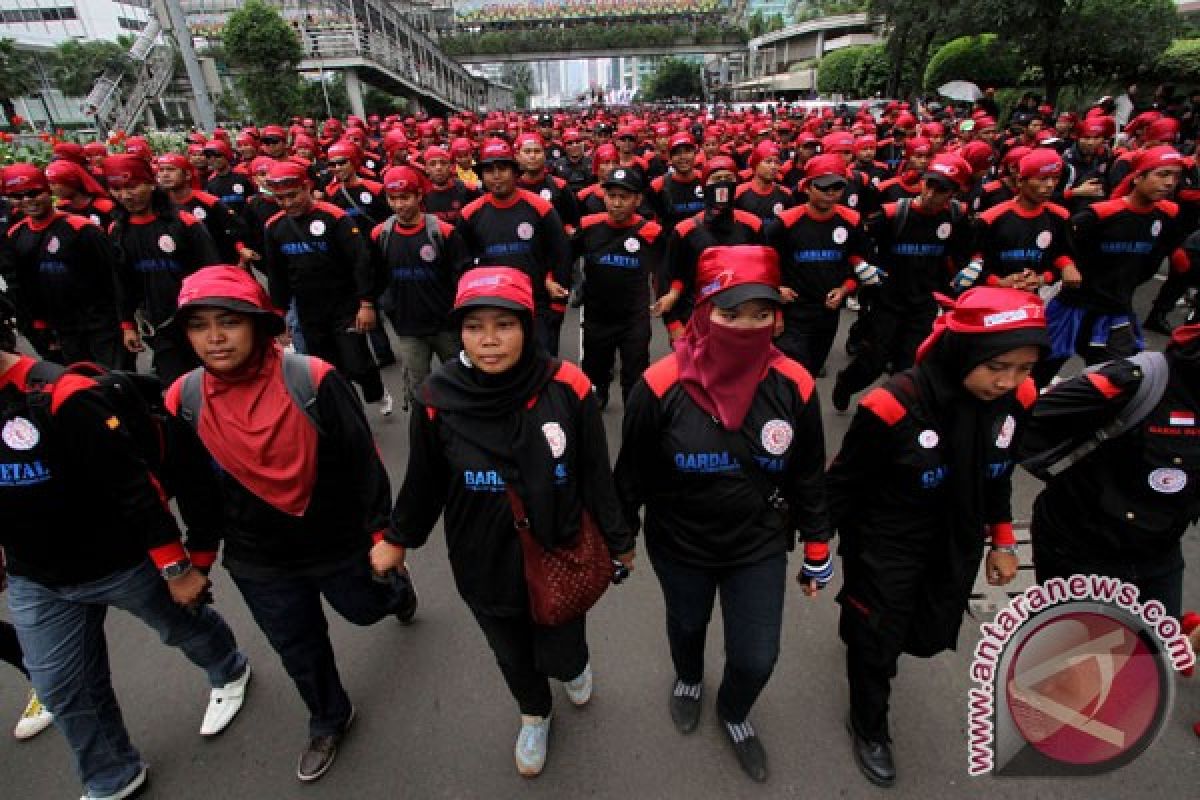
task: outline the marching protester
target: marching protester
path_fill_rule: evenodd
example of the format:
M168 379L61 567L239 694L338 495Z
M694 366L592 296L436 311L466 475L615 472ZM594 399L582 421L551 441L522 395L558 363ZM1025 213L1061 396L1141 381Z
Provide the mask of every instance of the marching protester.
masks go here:
M1017 289L984 287L970 290L954 301L943 297L946 310L918 351L915 365L864 396L827 474L830 515L838 533L844 574L840 634L846 645L846 665L850 694L849 727L855 761L870 783L886 787L896 781L888 713L891 684L902 652L924 659L954 647L985 546L990 540L986 571L989 583L1004 586L1016 576L1017 564L1010 500L1016 438L1038 393L1029 374L1048 345L1042 303L1035 295Z
M385 418L393 413L393 400L383 381L366 339L366 332L378 324L374 299L384 287L377 286L366 237L361 234L356 222L338 206L314 199L306 169L297 163L281 160L270 167L267 182L282 210L267 223L262 266L267 276L272 300L278 308L287 308L294 299L306 352L326 361L360 386L365 402L374 404Z
M115 206L105 190L91 173L78 164L71 161L57 160L47 165L45 169L46 179L56 199L59 210L88 218L105 232L111 223Z
M118 608L139 618L205 673L212 687L200 731L206 737L225 730L241 708L251 671L224 619L207 605L209 586L201 554L210 549L220 523L182 498L180 509L189 529L186 547L159 483L136 448L129 428L93 380L17 353L11 306L0 298L0 390L4 399L0 460L0 543L7 557L9 609L32 685L70 748L86 800L129 797L147 782L147 766L131 741L113 689L104 628L108 608Z
M158 157L155 162L158 185L165 190L175 206L203 223L216 245L219 257L226 263L238 263L244 259L246 233L241 217L212 194L194 189L192 184L194 169L185 157L178 154L165 154Z
M106 182L119 206L109 233L117 258L117 277L124 345L131 353L141 352L148 344L153 354L153 368L165 386L197 364L194 354L157 330L174 314L182 278L202 267L220 262L216 246L203 224L187 212L178 210L171 202L165 191L157 187L149 160L140 156L124 154L106 157L103 166Z
M167 410L193 430L189 477L179 492L223 518L223 561L252 614L294 682L310 714L309 739L299 758L296 774L299 781L316 781L330 768L356 712L340 681L321 599L355 625L369 625L393 614L406 625L416 612L417 598L403 563L373 576L368 552L388 524L391 497L387 474L354 391L330 364L309 356L285 355L274 339L284 328L283 317L272 309L265 289L245 271L231 266L212 266L185 278L169 331L192 347L202 364L169 387L166 397Z
M462 334L463 350L459 358L442 364L423 385L411 415L409 457L404 482L396 498L391 529L371 556L377 573L403 563L407 549L423 546L439 517L443 515L448 554L456 586L486 638L522 717L514 754L519 774L532 778L544 770L554 701L547 678L561 680L571 704L582 707L590 701L594 685L583 616L557 626L538 625L532 617L521 542L513 528L527 528L541 548L559 547L579 537L588 514L601 533L611 554L627 569L632 566L634 543L615 496L602 421L590 382L576 366L547 355L534 335L535 300L530 276L512 267L480 267L467 271L459 281L453 313Z
M743 245L710 247L701 254L698 267L696 308L674 352L648 368L628 398L616 471L618 490L629 526L636 531L644 505L646 547L661 586L667 611L667 634L676 675L669 702L671 718L681 734L695 731L701 714L705 642L715 596L720 595L725 635L725 668L716 701L718 719L745 774L760 783L768 777L766 752L748 714L770 677L778 655L786 583L787 555L798 539L804 542L804 564L799 577L809 597L828 582L833 572L827 542L830 535L824 495L824 447L819 405L811 375L771 344L781 299L778 257L770 247Z

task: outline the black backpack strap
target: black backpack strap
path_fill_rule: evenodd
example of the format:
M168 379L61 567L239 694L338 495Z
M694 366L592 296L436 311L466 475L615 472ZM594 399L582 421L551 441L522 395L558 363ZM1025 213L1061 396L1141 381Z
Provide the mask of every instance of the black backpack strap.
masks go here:
M37 360L26 375L26 401L30 414L36 418L32 421L42 430L52 422L52 397L55 383L67 372L66 368L52 362Z
M444 239L441 232L440 221L435 215L427 213L424 216L425 228L427 236L434 247L437 255L440 256L444 248Z
M896 206L896 214L892 222L892 236L894 242L898 240L906 225L911 209L911 198L906 197L898 200Z
M178 414L193 430L198 430L200 413L203 403L203 367L198 367L185 374L180 383Z
M380 236L379 247L382 258L386 261L388 250L388 243L394 226L398 220L397 215L393 214L387 218L383 224Z

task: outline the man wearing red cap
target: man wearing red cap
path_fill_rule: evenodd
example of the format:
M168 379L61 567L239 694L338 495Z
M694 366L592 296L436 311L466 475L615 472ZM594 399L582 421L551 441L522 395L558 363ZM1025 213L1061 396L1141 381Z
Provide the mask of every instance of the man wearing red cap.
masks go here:
M379 369L368 347L366 333L378 325L374 300L384 288L373 267L366 237L361 233L355 221L338 206L314 199L306 169L293 161L275 162L268 174L268 184L283 210L270 220L265 228L263 262L272 298L278 308L288 308L294 300L307 352L330 363L361 386L365 402L376 403L382 416L392 414L392 398L382 382Z
M547 161L544 143L540 135L530 133L517 136L515 153L521 172L517 183L518 187L535 194L553 205L564 225L564 229L569 237L579 225L580 213L575 194L570 190L565 180L550 173L547 169Z
M568 128L563 135L564 157L553 163L552 168L555 175L566 181L570 190L578 196L579 192L594 181L591 158L586 154L583 136L578 129Z
M1089 117L1078 123L1075 129L1077 138L1064 154L1064 160L1071 173L1069 184L1064 193L1067 208L1074 214L1103 199L1107 193L1108 175L1110 159L1106 143L1106 128L1104 120L1099 117Z
M925 137L913 137L907 139L904 144L905 159L898 167L896 176L880 183L877 188L878 200L881 203L895 202L903 198L914 198L921 192L922 177L932 157L933 152L931 143Z
M240 217L245 218L246 203L251 196L257 192L257 188L247 172L236 172L233 167L233 152L229 145L222 140L215 140L205 145L204 154L209 160L210 176L205 186L205 191L217 197L223 204Z
M130 369L132 358L123 345L115 285L116 258L103 230L87 218L55 209L51 188L44 174L33 164L18 163L4 168L3 194L16 199L23 217L10 228L0 245L0 271L9 283L9 293L19 298L21 309L30 319L28 337L44 358L65 363L90 360L115 369ZM77 170L82 169L72 162L62 162Z
M871 385L890 364L896 373L912 366L919 345L927 335L939 311L934 294L945 290L950 271L966 261L972 237L971 223L964 206L953 198L971 182L971 167L956 154L942 154L936 157L923 177L921 194L917 197L883 205L881 213L870 218L866 232L876 247L881 268L886 271L886 280L875 286L870 307L855 325L860 328L861 341L851 363L839 373L832 394L832 405L839 411L847 410L853 395Z
M559 346L559 334L569 292L571 259L570 248L561 219L550 202L517 186L517 162L508 143L492 138L481 149L479 163L487 193L464 208L459 229L475 264L517 267L530 276L536 298L535 335L549 353L556 356Z
M749 157L749 165L752 175L750 180L737 186L735 208L755 214L765 224L774 219L784 210L793 204L793 196L791 191L780 185L778 180L781 167L781 154L778 145L769 141L763 141L755 146Z
M1144 340L1132 307L1134 291L1156 273L1164 258L1169 258L1174 271L1187 269L1188 258L1178 246L1187 233L1178 223L1179 206L1169 199L1180 181L1184 159L1174 148L1163 146L1141 151L1133 169L1111 199L1094 204L1071 218L1073 237L1079 256L1080 280L1072 285L1065 280L1063 290L1048 304L1047 313L1054 348L1050 358L1039 369L1038 384L1047 384L1066 360L1077 353L1089 364L1132 355L1144 348Z
M856 272L861 271L864 279L879 282L878 271L866 261L870 244L865 239L859 213L839 204L847 184L847 163L841 155L823 154L808 160L800 187L805 204L783 211L767 229L766 238L778 253L782 270L781 292L784 301L783 312L784 330L777 343L779 349L799 362L815 377L822 371L837 330L840 309L846 297L857 289Z
M115 205L104 188L85 168L71 161L54 161L47 165L45 173L51 190L58 200L58 208L68 213L86 217L106 231L111 222Z
M671 138L668 151L672 167L671 173L654 178L650 185L649 202L664 230L671 230L680 222L704 210L704 191L702 177L695 171L696 155L696 145L690 134L680 133Z
M457 225L464 207L479 197L481 193L477 186L468 186L457 176L450 153L443 147L436 146L427 149L423 155L423 159L429 181L426 194L423 199L425 211L436 215L440 219L452 225Z
M1037 148L1021 159L1018 169L1017 197L980 213L977 219L976 241L970 263L954 278L953 287L958 293L981 281L983 285L1011 287L1033 292L1062 278L1065 286L1078 286L1080 275L1076 265L1066 209L1049 201L1063 171L1063 161L1051 148Z
M125 154L106 157L103 175L120 208L108 233L119 255L117 274L125 348L134 353L144 350L143 337L153 352L153 367L165 385L197 365L195 354L158 330L175 312L181 279L202 267L222 263L216 245L202 222L186 211L178 209L163 190L157 187L150 162L141 156Z
M264 154L277 160L287 157L287 141L285 132L280 125L268 125L263 128L259 139Z
M185 158L177 154L164 154L156 159L157 180L160 187L165 190L176 207L190 214L203 223L216 244L222 263L231 264L245 264L251 256L244 243L247 237L244 220L215 196L206 192L192 189L193 166Z
M449 314L458 278L469 260L461 236L450 223L422 210L422 201L427 195L427 179L412 166L390 167L383 175L383 188L393 215L372 230L370 236L390 278L384 307L398 338L396 350L404 379L406 407L414 399L417 388L429 374L433 354L443 363L456 356L461 348L457 333L451 327Z
M347 141L341 141L328 148L328 163L333 179L322 191L328 202L339 207L356 222L365 235L375 226L388 216L388 209L380 182L362 178L358 173L363 153L357 144Z

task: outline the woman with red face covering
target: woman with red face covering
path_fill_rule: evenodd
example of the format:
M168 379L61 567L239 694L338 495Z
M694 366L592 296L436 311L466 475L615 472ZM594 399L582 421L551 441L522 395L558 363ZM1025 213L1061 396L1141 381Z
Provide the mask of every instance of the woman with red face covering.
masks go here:
M743 770L755 781L767 780L767 755L747 715L771 675L778 654L788 554L798 539L805 543L801 582L810 597L833 575L827 543L830 534L824 495L824 445L818 401L810 373L771 345L781 300L779 263L774 249L754 245L711 247L701 254L697 269L697 306L673 353L649 367L628 397L616 479L626 518L635 531L644 505L647 552L659 578L667 610L667 634L676 675L668 703L672 719L680 733L694 732L701 714L705 640L715 598L719 591L724 622L726 663L716 702L717 715Z
M926 659L955 646L963 613L988 540L987 575L992 585L1006 585L1016 574L1017 564L1011 520L1010 496L1017 437L1038 394L1029 373L1049 346L1042 303L1035 295L1018 289L985 287L968 290L956 302L938 295L946 309L917 353L915 366L865 395L828 473L830 513L839 534L845 581L837 600L842 604L840 634L846 645L853 753L860 770L876 786L891 786L896 778L887 723L890 688L901 652Z

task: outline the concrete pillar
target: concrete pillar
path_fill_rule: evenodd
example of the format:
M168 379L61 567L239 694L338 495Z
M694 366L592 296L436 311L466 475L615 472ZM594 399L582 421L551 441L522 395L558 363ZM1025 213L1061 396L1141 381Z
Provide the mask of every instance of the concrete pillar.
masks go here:
M344 79L352 113L357 116L364 119L366 118L366 113L363 98L361 83L356 70L352 68L348 68L344 70Z
M815 57L819 59L824 56L825 46L825 31L822 30L817 31Z

